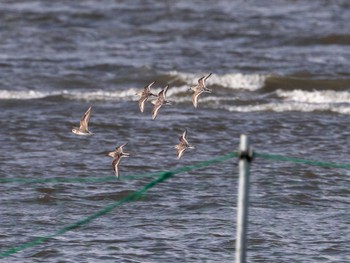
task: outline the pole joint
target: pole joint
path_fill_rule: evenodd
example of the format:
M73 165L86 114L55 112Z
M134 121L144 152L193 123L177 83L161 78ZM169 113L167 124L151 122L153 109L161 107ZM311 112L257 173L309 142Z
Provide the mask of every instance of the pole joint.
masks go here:
M244 160L244 159L248 161L249 162L251 162L254 158L254 154L253 147L251 146L246 150L242 150L244 151L240 150L238 152L238 157L240 160Z

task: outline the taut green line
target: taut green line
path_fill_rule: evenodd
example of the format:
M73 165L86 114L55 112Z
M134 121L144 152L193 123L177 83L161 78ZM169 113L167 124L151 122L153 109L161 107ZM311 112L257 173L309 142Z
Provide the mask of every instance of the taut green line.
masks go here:
M279 161L283 161L295 163L304 164L329 168L335 168L350 169L350 164L338 163L326 162L310 160L300 158L290 157L275 154L261 153L256 153L255 151L254 156L256 157L266 159Z
M97 218L108 213L117 207L127 202L136 200L143 194L156 185L170 178L174 175L179 173L186 172L191 170L198 169L214 164L225 161L236 156L236 153L229 153L229 154L221 156L217 158L206 161L200 162L194 165L182 167L173 171L168 171L157 173L159 177L153 180L142 188L128 195L121 199L106 206L102 209L94 213L89 216L62 228L57 231L53 233L43 237L39 237L33 240L23 244L16 247L13 247L1 253L0 254L0 258L4 258L23 250L40 244L50 239L63 234L69 231L77 228L88 223Z

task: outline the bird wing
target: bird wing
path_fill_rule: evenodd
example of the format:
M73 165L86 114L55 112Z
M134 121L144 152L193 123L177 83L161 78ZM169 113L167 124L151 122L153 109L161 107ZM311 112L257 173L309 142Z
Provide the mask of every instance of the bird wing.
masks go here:
M150 97L148 96L154 95L151 92L151 86L157 81L154 81L152 82L143 88L143 90L139 93L138 94L142 95L141 96L139 100L139 107L141 112L144 112L144 107L145 101Z
M121 160L120 156L116 156L118 157L114 158L112 163L113 169L117 178L119 177L119 168L120 158Z
M145 87L145 89L147 89L150 93L151 86L157 81L154 81L152 82Z
M92 107L90 106L83 116L82 117L80 121L80 129L87 132L88 130L88 124L90 119Z
M162 104L157 101L154 106L152 112L152 118L154 121L157 116L158 112L162 105Z
M204 81L206 81L212 74L213 73L209 73L209 74L205 76Z
M198 79L198 85L201 86L203 85L205 76L202 76L202 77Z
M129 143L125 143L117 147L116 148L114 152L119 155L122 153L123 153L123 147Z
M120 153L123 153L123 147L127 145L129 143L125 143L121 145L120 145L118 149L120 150Z
M141 112L144 112L144 107L145 103L148 98L148 96L144 96L144 95L140 98L139 103L139 107Z
M169 87L169 85L167 85L159 94L160 97L164 100L166 100L166 94Z
M192 101L195 108L197 108L198 103L198 99L199 95L204 91L195 91L192 96Z
M177 159L180 159L181 158L183 154L186 149L186 147L181 147L180 144L176 151L177 155Z
M187 128L183 133L183 135L181 137L183 143L187 146L188 144L187 137L186 139L187 135Z
M202 77L198 80L198 84L203 88L206 88L206 84L205 82L212 74L213 73L209 73L208 75Z

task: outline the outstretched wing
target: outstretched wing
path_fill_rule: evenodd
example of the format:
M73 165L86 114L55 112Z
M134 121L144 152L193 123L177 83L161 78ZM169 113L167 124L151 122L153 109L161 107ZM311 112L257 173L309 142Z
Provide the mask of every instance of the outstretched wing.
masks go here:
M152 118L154 121L157 116L158 112L162 105L163 104L159 103L159 101L157 101L154 106L152 112Z
M212 74L213 73L209 73L208 75L202 77L198 80L198 84L203 88L206 88L206 84L205 82Z
M114 158L112 163L113 169L117 178L119 178L119 164L121 159L118 155L115 159Z
M148 96L145 96L143 94L139 101L139 107L141 112L144 112L144 107L145 103L148 98Z
M183 154L186 149L187 148L179 144L179 147L176 148L177 159L180 159L183 155Z
M145 87L145 92L146 90L150 92L151 86L157 81L154 81L152 82Z
M90 106L83 116L82 117L80 121L80 129L83 131L87 132L88 130L88 124L90 119L92 107Z
M198 99L199 95L204 91L201 90L199 91L195 91L192 96L192 101L195 108L197 108L198 103Z
M145 103L149 96L154 95L151 92L151 86L157 81L154 81L152 82L143 88L142 92L141 92L137 94L141 94L141 96L139 100L139 107L141 112L144 112L144 107Z
M205 76L204 81L206 81L212 74L213 73L209 73L209 74Z
M166 94L169 87L169 85L167 85L159 94L159 96L163 99L161 100L166 100Z
M183 133L183 135L181 137L182 140L181 140L187 147L188 143L187 138L186 139L187 135L187 128Z

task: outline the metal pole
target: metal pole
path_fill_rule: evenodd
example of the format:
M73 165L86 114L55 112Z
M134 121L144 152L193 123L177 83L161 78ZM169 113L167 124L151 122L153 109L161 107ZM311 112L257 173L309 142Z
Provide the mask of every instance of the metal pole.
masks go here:
M250 161L252 160L253 154L252 148L251 148L248 136L242 134L240 138L240 143L238 155L239 157L239 180L238 197L237 220L236 246L236 263L246 263L246 251L247 235L248 213L249 197L249 193Z

